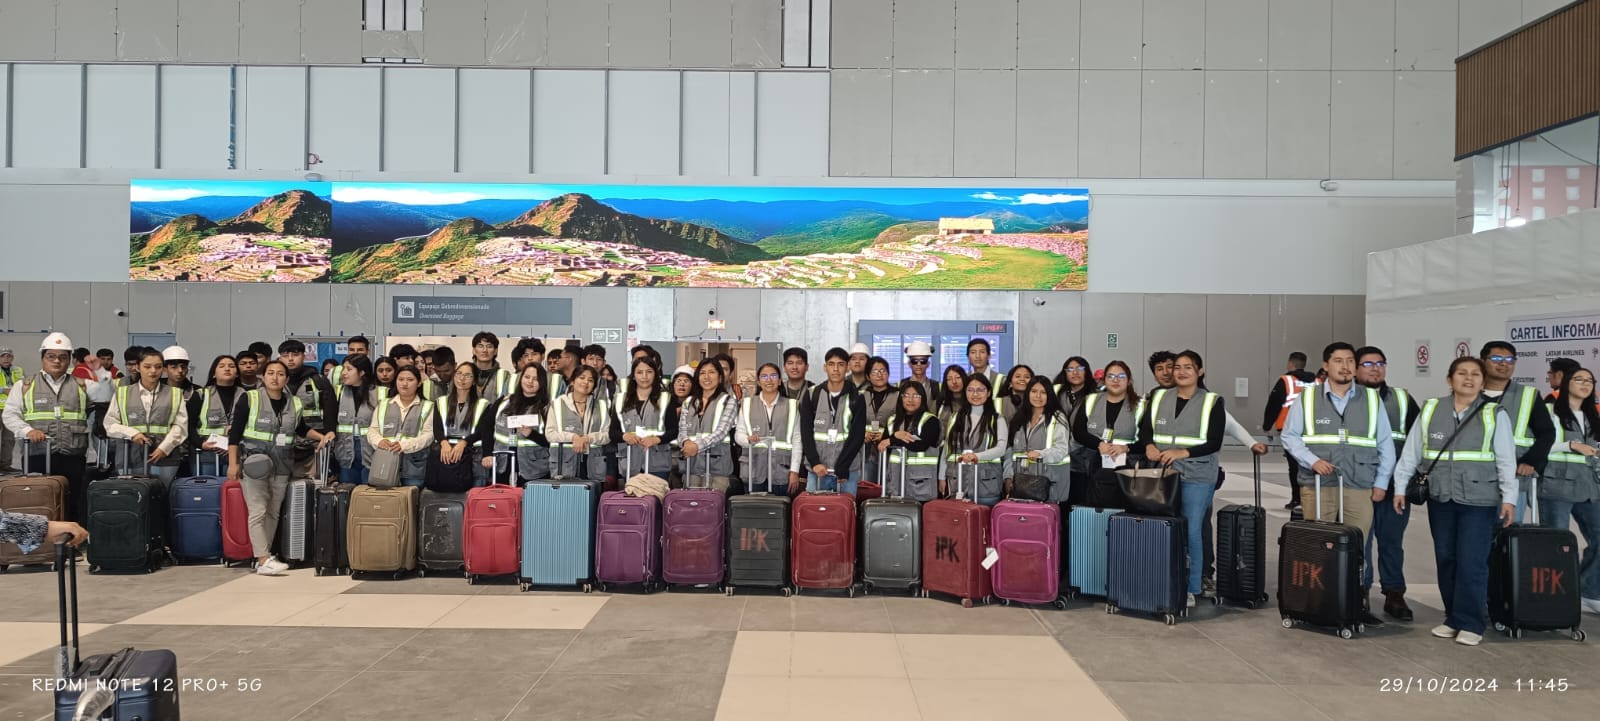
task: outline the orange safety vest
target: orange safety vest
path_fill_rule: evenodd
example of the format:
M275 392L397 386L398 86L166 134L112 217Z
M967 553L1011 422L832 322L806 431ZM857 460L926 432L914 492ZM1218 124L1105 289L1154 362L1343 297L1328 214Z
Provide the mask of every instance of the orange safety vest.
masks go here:
M1275 422L1274 429L1280 431L1284 428L1285 421L1291 407L1300 394L1303 384L1291 374L1284 374L1280 379L1286 389L1286 396Z

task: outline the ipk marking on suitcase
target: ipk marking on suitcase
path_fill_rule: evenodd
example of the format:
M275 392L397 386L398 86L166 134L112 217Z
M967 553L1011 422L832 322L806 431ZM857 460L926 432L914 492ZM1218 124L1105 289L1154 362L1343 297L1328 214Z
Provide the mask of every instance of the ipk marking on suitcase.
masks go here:
M36 692L85 692L92 689L132 693L169 693L176 691L183 693L218 693L222 692L251 693L263 691L263 681L259 678L241 678L233 680L213 678L152 679L84 678L67 679L56 677L33 678L32 689Z
M1497 678L1445 677L1402 677L1384 678L1380 680L1380 693L1420 694L1475 693L1494 692L1499 690L1500 684Z

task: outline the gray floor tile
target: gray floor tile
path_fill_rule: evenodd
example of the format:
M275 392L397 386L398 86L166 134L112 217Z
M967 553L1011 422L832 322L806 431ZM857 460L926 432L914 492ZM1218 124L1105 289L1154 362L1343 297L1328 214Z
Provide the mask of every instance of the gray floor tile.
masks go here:
M1487 695L1496 718L1523 721L1572 721L1576 719L1593 718L1600 705L1600 690L1596 690L1594 678L1597 672L1591 667L1587 669L1569 669L1573 678L1569 679L1569 690L1565 692L1548 691L1542 690L1536 691L1524 690L1519 692L1511 679L1502 678L1500 688L1497 693Z
M579 633L571 630L442 629L428 629L416 634L372 667L374 671L427 671L436 669L502 667L521 673L544 673Z
M364 672L293 717L306 721L329 719L345 721L433 721L439 719L458 721L501 721L533 685L539 675L509 671L489 674L483 671L436 670L425 672Z
M731 631L710 631L685 629L629 630L595 630L591 628L583 631L550 670L555 673L598 674L657 674L670 670L690 670L719 676L726 672L737 632Z
M116 623L236 579L244 571L216 566L184 566L168 567L151 574L111 575L88 574L86 565L80 561L78 568L78 582L80 605L80 621L87 623ZM6 621L43 622L56 621L59 617L55 573L30 568L0 573L0 605Z
M1464 719L1489 718L1495 715L1487 693L1430 694L1421 692L1407 693L1393 692L1378 684L1365 688L1353 688L1345 686L1287 686L1287 690L1310 706L1337 721L1368 721L1372 719L1405 719L1409 721L1458 721Z
M1199 614L1206 613L1215 615L1226 612L1213 609L1195 609L1195 615L1180 620L1170 627L1154 617L1130 612L1106 614L1104 602L1071 601L1066 610L1034 610L1039 623L1050 633L1060 638L1083 636L1107 638L1121 638L1202 639L1201 627L1211 621L1203 621ZM899 617L895 620L899 631Z
M1317 711L1302 699L1275 685L1142 683L1106 682L1100 686L1124 713L1129 721L1212 721L1283 721L1290 718L1299 721L1327 721L1329 717Z
M1034 610L1018 607L1005 607L998 604L977 605L972 608L963 608L960 604L943 599L906 598L885 596L882 600L895 633L911 634L1002 635L1047 635L1047 628L1036 618Z
M1279 684L1333 685L1376 687L1382 677L1427 674L1427 670L1413 661L1389 652L1371 639L1361 638L1346 640L1334 636L1308 632L1287 631L1278 639L1214 639L1219 644Z
M36 682L42 684L44 680L53 674L45 672L36 673L14 674L0 672L0 719L7 721L32 720L49 715L53 706L53 694L47 686L35 686Z
M1220 645L1208 639L1166 638L1106 638L1086 636L1061 636L1059 642L1092 679L1098 682L1108 681L1198 683L1271 683L1268 677Z
M893 630L884 600L877 596L853 599L842 599L811 597L751 596L746 603L739 630L752 631L810 631L835 632L889 633Z
M414 629L277 627L268 629L246 642L237 644L213 657L261 671L287 669L312 669L347 670L352 673L364 670L416 635L418 631Z
M733 631L738 629L748 598L743 596L728 597L719 593L676 592L645 595L627 594L612 595L586 628L590 630L642 630L661 629Z
M178 655L180 672L210 659L215 655L228 652L259 637L265 630L253 627L173 626L118 625L109 627L82 637L80 653L83 658L102 653L110 653L125 647L149 649L162 648L171 650ZM57 649L52 648L0 668L0 673L47 673L55 671Z
M628 720L651 721L710 721L715 718L724 679L722 674L597 676L586 674L566 674L550 673L541 678L531 694L508 716L508 721L613 721ZM603 688L605 693L595 693L597 688Z
M293 669L261 670L248 664L226 662L182 672L185 677L198 680L214 679L228 684L228 688L183 691L180 700L184 718L207 719L227 719L231 721L286 721L311 706L319 699L350 681L357 675L357 670L315 669ZM241 679L247 682L245 687L238 686Z

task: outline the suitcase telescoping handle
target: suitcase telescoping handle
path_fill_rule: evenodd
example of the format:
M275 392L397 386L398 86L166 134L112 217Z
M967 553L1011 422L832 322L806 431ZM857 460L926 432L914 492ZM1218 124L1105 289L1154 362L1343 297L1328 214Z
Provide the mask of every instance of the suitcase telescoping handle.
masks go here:
M1315 498L1314 503L1315 514L1317 519L1321 520L1321 480L1322 476L1319 474L1314 474L1314 494ZM1341 473L1337 477L1339 485L1337 496L1338 496L1338 514L1335 522L1340 524L1344 524L1344 506L1343 493L1344 479Z
M899 467L900 489L899 497L903 499L907 497L907 473L908 449L902 447L892 449L899 451Z
M31 475L32 471L30 467L34 442L29 440L23 439L24 447L22 465L23 475ZM48 437L43 441L45 449L44 454L44 465L45 467L43 475L51 475L51 457L53 453L52 441Z
M963 493L964 487L964 475L963 470L966 466L971 465L973 472L973 491L972 496L969 500L975 503L977 502L977 489L978 481L977 464L966 464L960 460L960 456L973 452L969 450L963 450L958 456L956 462L956 489L954 497L958 499L966 499Z
M56 667L57 678L70 679L81 662L79 655L79 634L76 568L77 549L72 547L64 540L57 540L55 546L55 564L57 573L60 623L60 647L58 653ZM61 539L71 538L65 535Z
M1255 505L1258 508L1263 508L1262 501L1262 481L1260 456L1252 452L1254 485Z
M773 476L773 460L775 453L775 439L768 437L765 444L768 462L767 464L766 487L765 493L771 494L774 485ZM753 462L755 445L754 443L747 443L747 457L751 458L752 467L751 472L754 476ZM755 493L753 482L749 484L750 492Z
M122 451L118 473L121 476L133 476L131 456L137 455L133 452L136 445L131 439L124 439L121 445ZM142 475L146 477L150 476L149 453L141 452L137 454L141 461ZM145 448L140 445L140 449Z
M507 485L515 485L517 480L517 453L514 449L507 451L492 451L493 467L491 471L490 485L496 484L500 474L500 461L502 457L509 457L509 472Z
M196 449L192 459L192 469L195 476L202 476L202 470L201 459L206 456L210 456L213 462L213 475L221 476L221 460L222 454L203 449Z

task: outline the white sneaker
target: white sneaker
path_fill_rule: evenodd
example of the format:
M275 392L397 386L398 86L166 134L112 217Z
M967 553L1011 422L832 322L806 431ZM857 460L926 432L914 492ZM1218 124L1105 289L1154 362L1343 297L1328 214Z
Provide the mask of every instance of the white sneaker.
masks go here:
M1583 609L1595 614L1600 614L1600 599L1590 598L1582 598L1582 605Z
M265 563L259 563L256 568L256 574L266 576L281 576L286 575L285 570L273 565L270 561Z
M1186 605L1189 608L1196 608L1196 594L1187 594Z
M1464 630L1459 632L1455 638L1455 642L1462 645L1471 646L1477 646L1483 639L1482 635Z
M289 565L278 559L274 556L269 559L266 563L266 565L270 566L280 573L280 575L290 569Z
M1456 638L1458 634L1458 630L1444 624L1435 627L1431 630L1431 634L1435 637L1440 638Z

